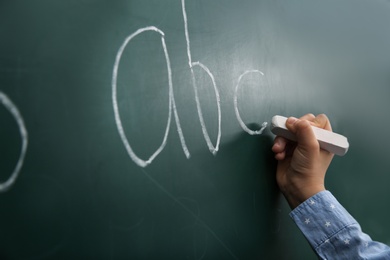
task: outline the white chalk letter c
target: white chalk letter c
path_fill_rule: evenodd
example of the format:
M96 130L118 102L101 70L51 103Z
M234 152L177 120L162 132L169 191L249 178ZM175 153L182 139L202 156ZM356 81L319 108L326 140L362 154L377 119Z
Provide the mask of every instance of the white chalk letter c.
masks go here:
M237 98L238 94L238 90L241 81L244 76L250 73L258 73L264 76L264 75L265 74L258 70L248 70L239 76L238 82L235 89L234 98L234 106L237 119L240 125L244 131L251 135L258 135L262 134L267 125L267 122L263 122L261 128L258 130L254 131L248 128L243 121L240 115L238 108L238 103Z

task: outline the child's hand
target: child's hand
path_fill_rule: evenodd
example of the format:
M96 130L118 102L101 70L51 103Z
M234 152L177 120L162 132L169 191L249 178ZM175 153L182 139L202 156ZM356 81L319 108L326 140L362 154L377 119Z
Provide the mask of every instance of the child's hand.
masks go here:
M291 117L287 120L286 125L289 130L296 135L297 141L293 142L279 136L275 138L272 150L275 154L275 157L278 161L276 176L279 187L286 198L291 208L293 209L310 197L321 191L325 190L324 181L326 172L333 157L333 154L321 149L317 140L310 126L312 125L321 128L332 131L330 123L326 115L322 114L315 116L312 114L308 114L298 119Z

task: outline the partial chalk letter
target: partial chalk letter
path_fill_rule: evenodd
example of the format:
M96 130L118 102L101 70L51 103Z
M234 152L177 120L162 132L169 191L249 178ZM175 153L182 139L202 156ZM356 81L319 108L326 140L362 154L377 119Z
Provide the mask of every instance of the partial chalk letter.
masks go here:
M25 126L24 121L20 113L17 108L12 102L5 94L0 91L0 103L4 105L6 109L10 112L15 119L18 125L20 133L22 140L22 145L20 155L17 163L12 173L6 182L0 183L0 192L4 192L8 190L15 182L18 176L23 165L24 159L26 154L28 143L28 134Z
M195 99L199 118L202 129L203 134L209 149L211 153L215 155L218 151L220 142L221 134L221 115L220 98L218 89L216 85L215 80L213 75L207 67L198 61L196 62L192 62L192 58L191 54L189 34L188 27L187 19L187 15L185 7L185 0L182 0L182 9L184 22L186 42L187 42L187 51L189 66L191 71L192 79L195 95ZM216 143L215 147L212 143L207 130L204 120L200 103L198 92L198 88L196 83L195 74L193 68L196 66L198 66L206 72L211 79L216 97L217 108L218 112L218 134Z

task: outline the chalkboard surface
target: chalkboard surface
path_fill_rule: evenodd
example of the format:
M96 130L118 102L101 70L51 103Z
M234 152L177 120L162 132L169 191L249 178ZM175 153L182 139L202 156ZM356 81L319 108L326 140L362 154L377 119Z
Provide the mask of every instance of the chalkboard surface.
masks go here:
M343 1L185 0L107 0L31 1L16 0L0 2L0 259L316 259L315 255L288 215L289 208L278 191L274 178L276 163L270 150L273 137L266 125L274 114L301 116L306 113L325 113L330 117L334 130L348 137L351 148L346 156L335 158L327 174L327 186L375 240L390 244L390 210L388 206L390 175L389 131L390 87L390 2L383 0L368 1L354 0Z

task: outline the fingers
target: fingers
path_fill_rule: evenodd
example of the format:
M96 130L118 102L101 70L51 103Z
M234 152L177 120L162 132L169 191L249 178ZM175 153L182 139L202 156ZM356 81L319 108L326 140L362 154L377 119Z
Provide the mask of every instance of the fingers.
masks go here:
M284 159L286 154L285 150L286 150L287 141L285 138L278 136L274 139L274 143L272 147L272 151L275 153L275 158L278 160L282 160Z
M321 114L317 115L313 121L313 122L317 127L322 128L327 130L332 131L332 128L330 122L328 118L325 114Z
M274 140L274 144L272 148L272 151L276 153L283 152L281 151L285 150L286 145L287 141L286 139L280 136L277 136Z
M310 121L303 119L299 119L292 117L290 117L286 122L286 126L291 132L295 134L297 143L303 147L310 150L313 149L318 149L319 145L312 128L311 125Z
M311 126L315 126L321 128L332 131L331 125L328 117L324 114L320 114L316 116L310 113L305 115L298 119L294 117L290 117L286 122L287 127L291 132L295 134L297 143L299 147L307 152L320 150L319 144L311 127ZM274 140L274 144L272 150L275 154L275 158L278 160L283 160L290 155L289 148L291 142L282 137L278 136Z
M331 125L329 120L327 116L324 114L320 114L316 116L310 113L301 117L300 120L306 120L308 121L314 126L325 129L331 131L332 131Z
M311 122L315 120L316 116L311 113L310 113L308 114L307 114L301 117L300 119L302 120L306 120L311 121Z

